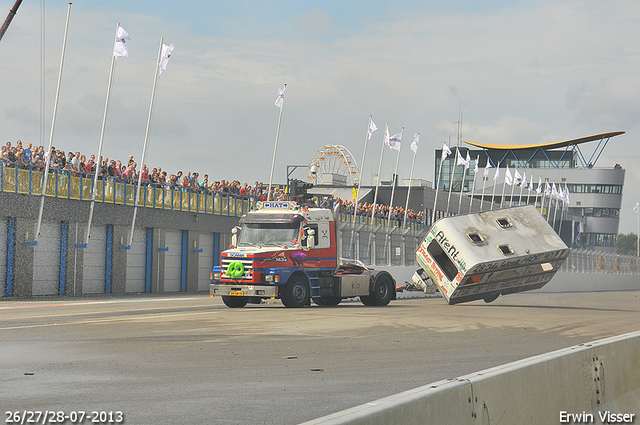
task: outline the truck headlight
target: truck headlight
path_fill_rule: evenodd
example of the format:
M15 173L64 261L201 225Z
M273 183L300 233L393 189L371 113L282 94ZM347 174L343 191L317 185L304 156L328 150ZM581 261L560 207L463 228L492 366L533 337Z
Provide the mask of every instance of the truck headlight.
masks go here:
M221 273L219 272L215 272L211 273L211 279L217 281L219 281L221 278Z
M270 274L266 274L268 275L265 275L265 281L268 282L273 282L274 280L274 275Z

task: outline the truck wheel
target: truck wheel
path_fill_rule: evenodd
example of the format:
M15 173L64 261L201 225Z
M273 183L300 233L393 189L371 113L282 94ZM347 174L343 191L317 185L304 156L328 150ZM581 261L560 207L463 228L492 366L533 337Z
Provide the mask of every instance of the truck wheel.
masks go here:
M386 274L378 274L375 278L373 290L369 296L361 296L361 302L367 306L384 306L388 305L392 298L393 292L393 282L390 276Z
M284 287L281 296L282 303L289 308L300 308L310 304L310 290L307 278L301 274L294 274L289 280L287 284Z
M247 297L229 296L222 296L222 299L225 305L231 308L241 308L245 306L248 302L248 301Z
M328 306L332 307L336 306L341 302L341 298L337 296L326 296L322 297L314 297L313 299L314 303L315 303L320 306Z
M494 301L499 297L500 293L496 293L496 294L491 295L485 298L484 299L485 303L490 303Z

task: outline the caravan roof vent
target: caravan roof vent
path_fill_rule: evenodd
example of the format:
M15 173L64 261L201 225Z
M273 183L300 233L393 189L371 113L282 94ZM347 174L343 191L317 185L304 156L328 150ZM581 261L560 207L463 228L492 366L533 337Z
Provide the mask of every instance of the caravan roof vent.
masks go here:
M477 233L478 232L474 232L472 233L467 233L466 235L469 241L474 244L479 245L485 242L485 241L481 234Z
M509 219L505 217L501 218L495 219L499 227L504 228L504 229L513 227L513 225Z

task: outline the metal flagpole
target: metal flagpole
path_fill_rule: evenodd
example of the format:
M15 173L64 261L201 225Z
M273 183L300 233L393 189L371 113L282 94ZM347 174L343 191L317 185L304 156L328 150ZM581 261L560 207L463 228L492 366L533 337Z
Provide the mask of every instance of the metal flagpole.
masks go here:
M556 202L554 210L553 223L554 230L555 228L555 224L557 212L559 200L559 195L556 189ZM554 180L554 184L555 186L555 182Z
M496 182L499 176L500 163L498 163L496 167L496 172L494 175L494 181L492 194L491 205L491 209L492 211L495 203L495 191L497 183Z
M134 235L134 231L138 206L140 195L142 180L142 176L147 145L150 126L151 122L153 106L155 98L156 88L160 63L162 55L163 39L161 36L159 51L155 71L150 104L147 123L141 159L140 162L140 167L138 179L138 185L136 191L136 195L134 199L134 209L132 221L131 230L128 247L131 248Z
M34 245L37 245L38 238L40 234L41 225L48 178L49 168L52 159L51 150L56 119L59 96L63 67L66 45L69 21L71 5L73 3L69 2L68 7L63 44L61 55L61 59L58 79L57 83L56 96L55 100L49 141L47 155L48 155L44 165L44 172L40 206L37 224L37 228L34 237Z
M390 224L391 214L393 208L393 204L396 182L397 170L399 161L400 149L398 149L396 162L393 176L392 177L392 190L389 208L387 226L388 230L390 228ZM403 134L404 130L404 127L402 127L400 138L401 141L402 139Z
M375 209L376 209L378 190L380 179L381 166L383 158L386 137L388 137L388 123L386 123L385 128L385 134L383 138L382 148L380 158L378 172L376 180L376 187L374 195L374 199L372 211L371 216L371 228L374 224Z
M412 183L412 179L414 170L415 160L416 158L419 139L419 133L414 134L414 141L416 144L416 148L414 151L411 170L410 175L409 184L406 202L405 205L404 213L403 228L406 228L407 210L408 210L409 200Z
M487 156L487 163L485 166L482 179L483 179L483 186L480 205L480 211L484 210L483 209L484 197L485 191L486 181L485 177L488 177L489 173L490 163L490 159L488 155Z
M284 84L284 88L276 101L276 106L279 106L279 110L280 109L278 122L275 142L271 169L269 183L267 196L267 200L270 200L271 194L272 181L275 163L277 149L279 136L281 121L284 99L284 92L286 89L287 84Z
M479 153L478 155L475 163L474 170L474 177L471 191L470 196L469 213L473 212L472 211L473 197L473 193L475 189L475 184L477 176L477 172L479 167L478 165L479 159Z
M523 186L525 186L526 180L526 171L524 171L523 174L523 179L521 183L520 184L520 192L519 196L518 207L521 203L521 200L522 196Z
M354 208L354 213L352 219L352 224L351 245L353 245L353 241L355 229L355 224L356 214L358 209L358 205L360 197L360 191L362 179L362 175L368 142L370 138L371 127L372 121L372 115L370 115L365 138L365 142L362 160L361 164L360 173L358 180L358 184ZM357 259L358 256L353 256Z
M640 202L639 200L636 204L635 208L637 216L637 257L640 257Z
M467 152L467 159L469 159L469 161L465 162L464 166L462 179L461 183L461 187L459 201L459 205L457 215L460 215L462 201L463 195L464 183L466 175L466 171L469 167L469 164L470 160L468 150Z
M504 196L506 185L506 179L508 172L509 174L509 168L507 164L503 186L502 194L501 198L500 209L502 209L503 208Z
M510 198L509 207L513 207L513 195L515 187L517 184L517 179L516 177L517 169L515 169L511 187L512 187L511 192ZM506 178L506 175L505 176Z
M454 160L454 164L452 168L453 172L452 170L450 181L450 186L448 196L447 205L446 209L445 214L448 214L449 210L451 193L452 193L453 183L455 172L455 168L457 165L457 158L459 154L459 148L457 145L456 150L456 156Z
M90 209L84 247L87 248L90 236L91 225L94 212L95 200L97 188L98 177L102 163L102 158L101 154L103 145L104 135L110 95L113 75L115 66L116 58L115 54L112 54L112 58L109 79L107 91L105 107L100 138L98 153L97 157L98 161L95 172L94 179ZM116 26L116 35L114 43L114 52L116 47L118 30L120 26L120 22Z
M439 189L439 183L441 176L442 168L444 160L448 155L443 147L439 169L438 175L436 180L436 189L434 197L434 206L432 210L432 213L431 224L433 224L435 220L436 209L437 203L437 197ZM446 146L446 142L445 145L443 146Z

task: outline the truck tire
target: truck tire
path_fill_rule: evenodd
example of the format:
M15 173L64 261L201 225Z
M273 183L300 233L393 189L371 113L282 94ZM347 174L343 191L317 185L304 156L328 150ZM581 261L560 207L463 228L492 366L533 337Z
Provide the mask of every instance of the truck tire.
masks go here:
M387 306L393 297L393 285L394 287L393 279L388 274L380 273L375 278L372 292L367 296L361 296L360 298L362 303L366 306Z
M248 302L248 301L247 297L231 296L222 296L222 299L225 305L231 308L241 308L245 306Z
M310 289L308 280L304 274L293 274L290 278L286 285L284 286L280 296L283 304L289 308L300 308L310 304Z
M490 303L496 300L500 295L500 293L496 293L484 298L485 303Z
M324 296L322 297L315 297L312 299L317 305L322 306L336 307L341 301L341 298L337 296Z

